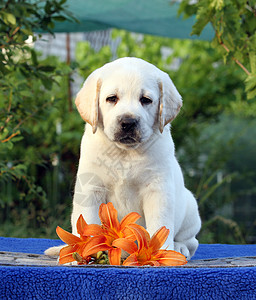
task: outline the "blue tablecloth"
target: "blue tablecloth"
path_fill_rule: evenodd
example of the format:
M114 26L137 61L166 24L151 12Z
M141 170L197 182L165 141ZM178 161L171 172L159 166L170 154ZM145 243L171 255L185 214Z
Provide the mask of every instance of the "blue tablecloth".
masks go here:
M159 267L139 268L122 268L110 267L106 268L80 267L22 267L0 266L0 299L99 299L203 299L256 299L256 267L216 268L163 268ZM193 259L220 258L227 257L256 256L256 245L200 245ZM48 247L62 244L60 240L6 238L0 237L0 251L20 252L42 254Z

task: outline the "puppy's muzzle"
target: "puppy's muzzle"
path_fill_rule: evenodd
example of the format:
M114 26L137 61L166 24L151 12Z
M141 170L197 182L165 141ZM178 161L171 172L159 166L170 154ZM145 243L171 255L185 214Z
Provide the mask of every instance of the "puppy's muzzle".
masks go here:
M117 120L119 129L117 134L115 135L115 139L119 142L125 144L135 144L140 142L141 138L140 139L139 128L139 118L136 118L129 115L124 115L119 117L118 118Z

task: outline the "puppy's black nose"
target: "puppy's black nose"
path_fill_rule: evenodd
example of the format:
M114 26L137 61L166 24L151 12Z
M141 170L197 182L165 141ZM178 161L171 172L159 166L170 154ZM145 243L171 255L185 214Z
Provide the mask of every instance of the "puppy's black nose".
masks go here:
M137 125L138 125L138 119L130 117L121 117L119 123L120 121L121 128L125 131L130 131L134 130Z

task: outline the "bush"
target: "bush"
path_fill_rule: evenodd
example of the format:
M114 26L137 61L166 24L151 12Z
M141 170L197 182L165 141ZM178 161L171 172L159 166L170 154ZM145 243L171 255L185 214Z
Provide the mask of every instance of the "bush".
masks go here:
M51 34L55 21L74 20L65 7L65 0L47 1L40 1L34 2L9 0L0 2L0 29L1 33L0 40L1 51L0 56L0 141L0 155L2 159L0 163L0 184L1 188L0 199L1 210L0 217L3 224L23 224L23 218L25 225L18 228L27 228L27 224L39 227L38 221L44 219L44 214L37 215L36 211L45 209L48 198L40 180L40 175L49 163L49 153L53 153L54 141L56 134L52 133L52 127L47 128L50 124L45 122L53 112L60 113L56 108L59 99L63 98L62 86L65 78L71 72L70 68L51 59L40 60L39 56L26 41L30 36L34 42L37 38L33 32L40 29ZM8 227L4 226L0 234L9 235ZM27 235L25 230L21 235ZM50 128L48 132L43 131ZM51 149L47 148L50 144Z

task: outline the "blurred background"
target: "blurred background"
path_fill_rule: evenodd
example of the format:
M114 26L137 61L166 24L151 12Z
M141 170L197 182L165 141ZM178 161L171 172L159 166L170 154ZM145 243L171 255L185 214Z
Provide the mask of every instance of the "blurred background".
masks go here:
M79 158L79 147L84 128L84 123L74 106L74 98L84 80L92 71L106 63L120 57L131 56L139 57L153 64L169 74L183 98L184 104L179 115L172 123L172 133L176 148L176 156L181 165L187 187L196 195L203 224L199 237L200 243L235 243L239 244L256 242L256 118L256 97L248 97L244 83L247 74L233 62L225 63L222 52L217 50L212 41L169 38L130 32L119 29L110 29L81 33L58 33L52 35L53 26L52 21L56 22L74 18L66 11L56 18L57 4L62 5L67 1L44 1L49 7L43 6L43 13L39 13L37 6L26 6L28 1L19 1L19 5L14 1L3 1L5 10L1 10L1 27L0 128L0 236L57 238L55 231L57 224L70 231L70 217L72 206L72 197ZM40 27L44 33L33 33Z

